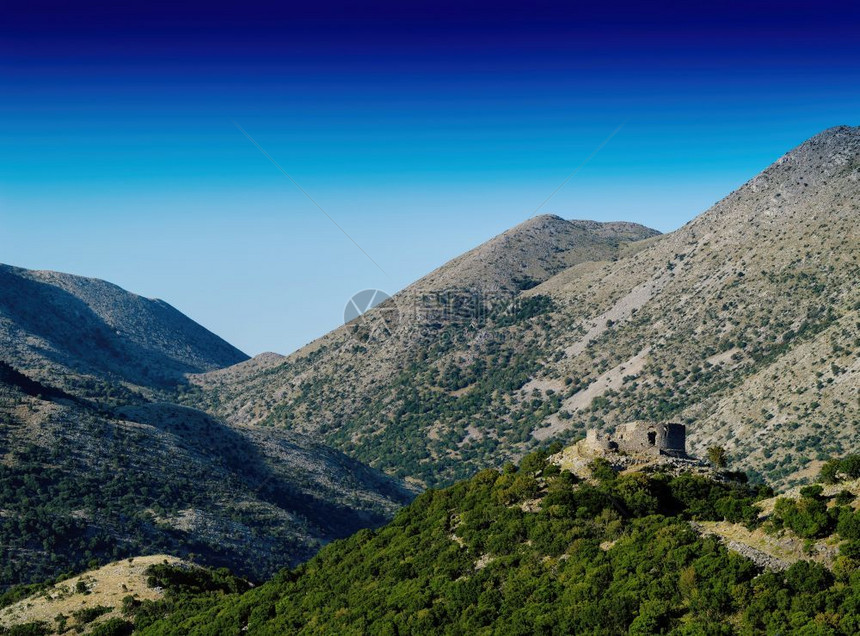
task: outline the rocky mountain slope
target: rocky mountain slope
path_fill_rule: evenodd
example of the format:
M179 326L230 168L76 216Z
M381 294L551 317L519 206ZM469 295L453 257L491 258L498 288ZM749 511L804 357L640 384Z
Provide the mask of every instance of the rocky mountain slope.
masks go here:
M427 485L446 483L484 466L501 464L539 443L581 435L587 427L608 428L633 419L686 422L692 451L700 453L713 443L725 446L733 460L783 484L816 457L858 450L860 408L860 128L837 127L813 137L681 229L664 236L632 225L596 225L539 216L461 257L374 309L360 325L346 325L285 359L275 358L194 377L195 400L234 423L271 424L317 435L351 455L395 475ZM391 329L366 329L375 318Z
M371 322L357 321L338 329L285 359L269 355L209 374L192 377L192 382L203 389L189 398L234 423L278 425L323 437L349 454L404 478L418 478L422 485L445 482L455 475L467 475L488 458L483 449L456 452L469 424L460 416L451 431L443 420L447 405L455 409L468 372L458 370L472 363L485 365L484 393L497 395L519 381L523 371L490 365L464 349L473 346L477 352L493 345L487 327L501 323L513 327L535 311L542 311L540 303L517 304L521 292L578 263L619 258L631 241L656 236L658 232L632 223L599 223L588 221L567 221L547 214L525 222L447 264L402 291L368 314ZM528 334L517 334L506 347L531 370L542 352ZM430 390L437 401L452 403L415 407L434 421L407 422L401 411L418 396ZM428 367L442 375L449 368L460 377L451 388L426 375ZM504 419L488 414L502 428L506 428ZM470 411L484 408L473 398ZM512 378L495 380L494 371Z
M246 360L248 356L187 317L163 301L143 298L104 281L48 271L35 271L0 264L0 338L3 359L37 379L50 378L53 383L74 382L74 377L109 378L142 386L173 384L186 373L214 370Z
M563 358L536 375L546 386L576 377L583 389L565 397L557 413L545 420L550 432L591 424L612 425L628 419L673 419L687 422L693 451L702 453L708 445L722 444L737 461L778 481L815 458L857 450L860 439L860 234L860 129L843 127L829 130L806 142L699 217L628 260L585 273L565 272L532 292L548 294L569 311L554 315L552 331L567 334L556 341Z
M214 369L248 357L163 302L143 299L106 282L49 272L34 272L4 266L0 268L0 587L41 580L100 561L161 551L185 557L195 555L202 563L227 566L256 580L311 556L324 542L385 521L413 495L392 479L304 435L280 429L231 426L193 407L176 405L169 400L181 391L186 372Z

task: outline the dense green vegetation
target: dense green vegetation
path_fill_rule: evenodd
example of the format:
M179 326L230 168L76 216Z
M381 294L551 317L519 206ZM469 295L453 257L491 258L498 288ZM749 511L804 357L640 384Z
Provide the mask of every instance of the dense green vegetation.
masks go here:
M124 613L133 619L136 630L142 630L159 621L165 615L178 611L193 613L205 610L227 598L233 598L251 589L248 582L233 575L225 568L214 570L199 568L190 569L182 566L156 565L149 569L148 586L162 588L165 592L163 599L156 601L138 601L128 596L123 608Z
M853 454L840 458L835 458L830 460L825 463L820 472L819 481L826 484L834 484L847 479L855 479L860 478L860 454Z
M720 482L694 475L643 474L619 475L595 465L599 482L585 483L549 464L541 451L525 458L518 469L486 470L445 490L428 490L385 527L330 544L308 563L277 575L271 582L241 594L225 587L202 594L173 593L169 600L148 606L137 622L139 632L153 636L239 633L258 634L665 634L857 634L860 630L860 559L847 555L835 575L815 563L801 561L783 573L762 573L750 560L729 551L714 537L697 535L687 520L726 520L757 524L751 503L771 492L736 481Z
M142 509L168 511L191 505L205 497L190 479L165 481L157 476L123 469L126 465L121 455L97 471L78 471L59 449L54 453L33 446L11 453L12 465L0 464L0 508L8 512L0 520L0 587L48 579L65 572L80 571L92 565L124 557L167 550L184 554L205 552L205 546L186 544L180 534L159 528L149 515L141 514ZM129 538L123 542L116 542L117 533Z
M786 526L799 536L807 539L824 538L835 532L846 541L840 545L840 554L851 561L860 557L860 510L855 510L852 504L856 496L844 489L829 498L823 495L824 489L820 484L802 487L800 499L780 498L776 501L769 526L778 529ZM826 484L836 484L846 479L855 479L860 476L860 456L856 454L830 460L822 467L818 480Z
M48 624L42 621L37 621L29 623L14 626L10 628L4 628L0 625L0 636L46 636L53 631Z
M97 625L89 632L89 636L129 636L133 633L134 627L133 623L124 619L118 618L111 618L104 622Z

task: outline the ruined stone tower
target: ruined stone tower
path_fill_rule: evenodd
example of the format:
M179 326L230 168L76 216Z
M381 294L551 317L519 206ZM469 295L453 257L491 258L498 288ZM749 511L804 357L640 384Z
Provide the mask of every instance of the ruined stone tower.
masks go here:
M631 454L645 454L666 455L678 457L686 457L685 442L686 433L684 425L675 423L656 423L637 421L624 424L618 427L614 436L600 433L595 430L588 430L586 434L586 444L594 450L623 452Z

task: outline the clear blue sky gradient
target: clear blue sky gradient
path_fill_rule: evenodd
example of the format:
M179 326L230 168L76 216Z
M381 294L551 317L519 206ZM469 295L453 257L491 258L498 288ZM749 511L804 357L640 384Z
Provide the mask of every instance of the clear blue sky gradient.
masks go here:
M269 349L287 353L338 325L349 296L371 286L393 293L450 258L541 211L571 218L636 221L666 232L679 227L806 138L836 124L860 124L860 10L852 3L713 3L706 9L685 3L575 5L569 2L491 3L244 3L227 8L214 3L148 3L145 7L36 2L5 8L0 30L0 262L105 278L137 293L165 300L252 355ZM237 130L239 122L386 271L382 273ZM623 121L626 125L545 207L536 207Z

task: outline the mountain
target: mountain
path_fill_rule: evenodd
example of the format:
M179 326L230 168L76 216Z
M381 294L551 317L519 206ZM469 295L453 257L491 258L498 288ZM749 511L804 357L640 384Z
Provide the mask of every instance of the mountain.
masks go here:
M4 358L19 369L29 371L36 379L72 376L105 377L142 386L174 384L186 373L208 371L235 364L248 359L246 355L163 301L143 298L105 281L49 271L34 271L0 264L0 341Z
M168 403L145 403L103 410L29 380L24 388L0 381L0 541L3 556L0 571L0 587L48 579L67 571L77 571L91 562L165 552L214 566L226 566L257 581L285 566L310 558L325 542L383 522L413 496L392 479L305 436L281 430L231 427L200 411Z
M481 351L491 346L487 325L509 324L505 331L514 334L513 323L524 320L524 314L539 309L539 305L526 300L525 308L514 308L522 292L577 264L620 258L633 242L656 236L657 232L636 224L565 220L547 214L523 223L454 260L411 285L366 315L372 322L354 321L285 358L270 356L191 378L191 382L201 389L188 398L236 424L278 425L309 434L319 435L348 454L422 486L448 482L455 476L464 476L492 460L496 446L505 440L485 437L493 448L457 450L468 430L481 430L482 422L466 419L480 416L485 405L479 400L503 393L506 386L517 383L522 372L499 365L487 365L467 350ZM460 373L455 367L482 363L485 373L481 399L471 395L465 412L448 426L445 409L462 410L466 400L459 400L468 371ZM541 354L532 337L523 334L502 347L530 370ZM439 386L440 380L427 374L443 375L448 368L459 374L454 386ZM425 413L426 421L408 420L403 409ZM383 337L387 329L373 329L376 318L395 331L392 338ZM417 405L415 401L428 391L437 404ZM486 414L501 425L505 425L495 414Z
M537 444L577 437L588 427L608 429L630 420L686 422L692 451L702 454L710 445L725 445L732 460L780 484L793 482L799 471L825 456L858 450L860 403L860 128L836 127L811 138L679 230L662 236L636 225L564 221L551 215L530 220L446 265L353 322L338 329L292 355L193 376L192 400L233 423L274 425L317 436L354 457L421 486L437 486L518 457Z
M324 543L382 523L414 495L394 480L307 436L279 429L232 426L195 408L174 403L188 372L209 370L245 360L247 356L163 302L144 299L103 281L49 272L35 272L4 266L0 268L0 556L0 588L43 580L105 560L165 552L214 566L226 566L251 579L263 579L282 567L308 559Z
M673 419L687 422L693 451L702 454L709 445L722 444L741 466L756 469L778 484L812 460L858 450L860 414L860 233L860 128L838 127L813 137L696 219L626 260L580 276L566 271L532 292L547 294L573 313L553 316L553 331L567 334L556 342L564 357L535 376L546 386L574 377L582 389L564 398L557 413L547 418L548 431L536 431L539 436L590 424L610 426L632 419Z
M859 629L860 511L855 510L856 493L841 483L837 494L827 494L820 485L805 489L799 498L778 500L769 514L760 517L759 502L770 493L719 474L616 472L594 463L591 478L580 480L562 469L543 451L525 457L518 469L486 470L447 489L427 491L385 526L328 545L310 561L246 592L206 596L177 584L168 603L144 605L135 621L135 633L150 636L241 634L638 634L857 634ZM805 536L808 553L823 548L839 553L829 568L801 553L788 561L761 566L745 555L751 548L724 541L705 528L738 527L745 532L801 544ZM850 460L860 476L860 455Z
M620 247L627 243L659 235L656 231L634 223L622 222L569 221L555 215L546 214L528 220L447 263L405 290L406 295L410 293L458 289L494 291L528 289L577 264L588 261L610 260L618 256Z

